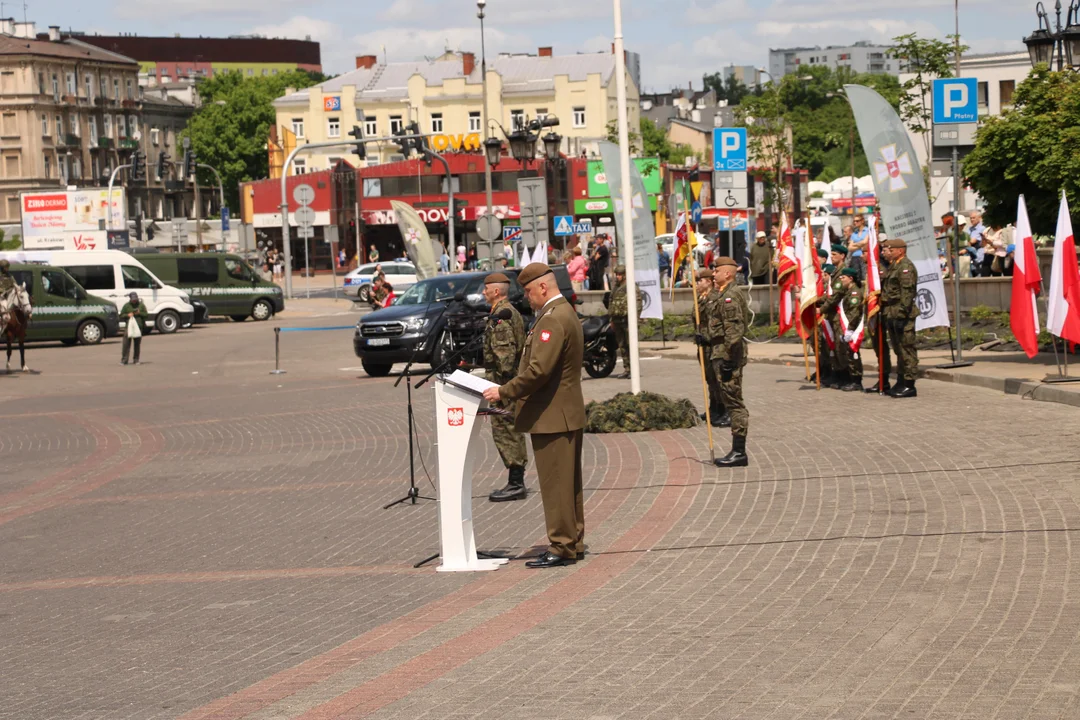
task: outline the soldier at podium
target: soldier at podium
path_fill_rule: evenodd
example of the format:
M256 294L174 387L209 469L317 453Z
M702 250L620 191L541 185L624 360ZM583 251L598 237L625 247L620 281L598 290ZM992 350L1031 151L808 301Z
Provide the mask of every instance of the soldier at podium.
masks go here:
M550 267L542 263L531 263L517 277L538 317L527 337L516 377L501 386L483 391L489 403L516 403L515 430L530 433L535 458L550 546L544 555L525 564L531 568L550 568L574 564L584 553L584 532L582 455L585 412L580 379L584 344L581 324L574 310L562 295Z
M520 314L508 300L510 280L504 273L496 272L486 276L483 294L491 309L484 339L483 361L486 380L501 385L509 382L517 372L525 341L524 324ZM526 499L526 491L524 477L528 459L524 434L515 430L513 417L491 415L490 419L494 443L509 474L507 486L488 495L491 502L500 502ZM510 409L508 403L504 402L497 406L503 409Z

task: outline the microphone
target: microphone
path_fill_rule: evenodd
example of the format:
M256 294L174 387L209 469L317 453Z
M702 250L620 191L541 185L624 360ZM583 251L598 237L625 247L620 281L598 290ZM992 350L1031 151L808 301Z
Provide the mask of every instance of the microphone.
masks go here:
M494 314L489 317L489 322L495 321L506 320L510 320L513 316L512 312L509 308L505 308Z

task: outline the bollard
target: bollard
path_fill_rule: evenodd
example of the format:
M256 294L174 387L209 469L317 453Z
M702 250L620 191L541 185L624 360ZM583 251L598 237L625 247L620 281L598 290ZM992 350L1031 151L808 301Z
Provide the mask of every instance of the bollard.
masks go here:
M281 327L274 327L275 337L275 369L269 373L275 375L285 374L287 372L280 369L280 339Z

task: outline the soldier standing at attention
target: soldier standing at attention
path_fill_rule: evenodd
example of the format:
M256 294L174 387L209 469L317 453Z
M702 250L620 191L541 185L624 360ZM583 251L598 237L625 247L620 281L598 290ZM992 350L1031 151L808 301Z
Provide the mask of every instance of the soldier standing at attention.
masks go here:
M709 320L719 296L715 288L712 270L701 269L696 272L697 284L699 321L697 327L696 343L702 348L705 375L709 393L709 406L708 419L703 412L700 419L707 420L715 427L730 427L731 419L723 404L719 383L711 361L711 346L709 332Z
M745 338L750 316L749 304L745 291L736 285L735 278L737 263L729 257L720 257L715 262L714 278L719 294L710 314L708 333L712 344L711 359L720 385L722 400L730 416L733 442L731 451L724 457L714 462L719 467L747 467L746 440L749 423L749 415L743 400L742 390L743 368L747 361L747 346Z
M629 319L628 314L628 303L626 293L626 271L624 265L618 265L614 270L616 282L616 287L611 293L609 304L609 315L615 332L619 353L622 359L624 372L617 377L624 379L630 378L630 362L628 336Z
M9 273L10 264L8 260L4 259L0 261L0 294L6 293L12 290L16 284L14 279Z
M491 309L484 340L483 360L486 380L501 385L506 384L515 376L521 357L525 339L524 324L520 314L508 300L510 281L504 273L492 273L486 277L483 293ZM503 489L492 492L489 496L489 501L498 502L526 499L524 476L528 461L524 434L515 431L513 417L490 416L493 439L503 462L509 473L508 483ZM506 402L496 405L501 409L510 409ZM498 315L510 313L509 319L503 319Z
M869 394L887 393L891 390L890 377L892 369L888 338L888 334L884 327L882 315L880 311L868 319L866 329L866 341L870 343L881 367L881 375L884 379L882 388L876 383L864 391ZM878 265L879 279L883 282L889 266L889 251L882 244L879 248L879 260ZM882 330L879 338L878 329L880 323Z
M547 264L531 263L522 270L518 279L537 318L527 336L517 375L505 385L486 389L483 396L490 402L516 402L515 430L530 433L533 448L550 546L544 555L525 564L531 568L551 568L574 564L585 552L582 470L583 429L586 421L581 383L581 373L584 345L581 323L574 309L561 294L555 276Z
M916 302L918 278L917 270L906 254L906 242L901 239L889 239L882 244L887 251L890 265L883 279L880 299L881 309L890 344L897 354L897 384L888 394L895 398L905 398L916 397L915 381L918 373L918 362L915 327L919 312Z
M850 349L842 340L843 332L840 325L837 308L842 300L843 287L841 281L841 273L846 267L847 248L839 244L832 244L830 256L832 268L830 272L828 297L823 304L822 313L825 322L829 322L835 346L828 380L823 379L822 385L834 389L840 389L849 382L848 373L850 362Z
M838 306L838 314L843 313L844 323L848 329L837 342L843 342L847 351L848 362L847 373L850 380L844 385L840 389L846 392L862 392L863 367L861 357L858 351L851 348L848 343L854 339L853 333L862 321L864 309L864 294L858 280L859 273L853 268L843 268L840 277L843 299Z

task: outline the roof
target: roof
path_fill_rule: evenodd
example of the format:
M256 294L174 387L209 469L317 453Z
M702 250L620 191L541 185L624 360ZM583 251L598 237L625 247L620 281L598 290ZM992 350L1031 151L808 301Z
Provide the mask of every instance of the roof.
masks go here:
M714 125L694 122L690 120L686 120L678 118L672 118L670 121L671 124L677 124L711 136L715 127Z
M321 54L319 42L281 38L225 38L155 37L128 35L120 36L93 35L72 36L87 44L126 55L139 61L149 62L290 63L321 66Z
M358 68L315 86L278 99L275 103L288 104L308 104L310 90L320 93L340 92L344 86L356 86L359 98L370 100L394 100L408 98L408 80L419 73L429 87L443 85L447 80L465 78L466 84L478 86L483 83L478 61L469 76L464 75L461 55L455 55L448 59L430 60L377 64L370 68ZM489 69L502 76L504 94L550 93L554 88L554 77L567 75L571 82L581 81L592 75L600 75L605 88L614 72L615 62L613 54L603 52L547 57L531 55L501 55L489 64Z
M135 61L128 57L74 40L65 40L58 42L14 37L9 35L0 35L0 55L28 55L76 60L118 63L128 65L137 65Z

